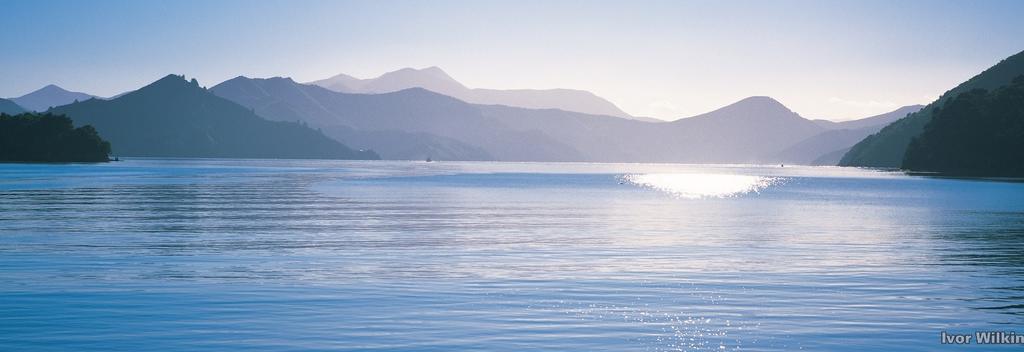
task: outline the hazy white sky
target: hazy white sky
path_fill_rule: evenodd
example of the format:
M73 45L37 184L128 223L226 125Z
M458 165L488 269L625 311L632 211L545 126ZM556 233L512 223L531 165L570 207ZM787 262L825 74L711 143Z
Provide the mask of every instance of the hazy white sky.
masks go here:
M210 86L235 76L287 76L306 82L343 72L365 78L404 67L439 66L468 86L487 88L585 88L614 102L630 114L671 119L702 113L752 95L769 95L808 118L851 119L889 111L903 105L927 103L954 85L1024 48L1023 1L370 1L357 2L335 1L4 1L0 19L6 24L0 42L9 51L0 57L0 96L17 96L50 83L106 97L139 87L169 73L184 74Z

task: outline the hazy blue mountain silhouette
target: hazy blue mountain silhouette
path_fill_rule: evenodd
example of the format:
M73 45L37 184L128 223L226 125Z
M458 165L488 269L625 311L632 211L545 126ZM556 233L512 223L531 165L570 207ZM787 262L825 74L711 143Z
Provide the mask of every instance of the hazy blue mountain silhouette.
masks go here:
M841 159L851 148L847 147L831 152L825 154L817 158L809 163L809 165L820 166L833 166L838 165Z
M51 109L51 113L68 115L78 125L92 125L103 137L111 142L114 155L129 156L180 157L271 158L373 159L377 157L373 152L353 150L317 131L295 122L268 121L257 116L251 110L216 96L200 86L195 80L186 81L183 76L169 75L149 85L111 100L92 99Z
M884 126L903 118L910 113L919 111L925 106L917 104L900 107L894 111L859 119L843 121L817 120L812 120L829 129L858 129L868 127L874 127L879 125Z
M772 98L766 97L751 97L711 112L673 122L680 129L679 134L701 149L693 153L724 154L732 161L759 163L778 161L770 151L778 152L798 141L803 140L825 130L817 124L800 116ZM751 155L753 159L743 158ZM728 138L728 142L720 141Z
M602 116L596 116L551 109L525 109L493 105L479 107L484 114L502 121L505 125L517 129L538 129L548 135L581 151L589 161L718 163L750 163L809 162L802 156L798 159L781 158L780 153L795 144L830 130L800 116L770 97L750 97L711 112L663 123L647 123ZM816 150L806 152L817 157L832 150ZM851 146L857 140L851 140L845 146Z
M890 123L920 110L923 105L913 105L900 108L891 112L852 121L833 122L829 121L823 124L821 120L814 121L830 129L799 142L783 150L778 156L778 160L794 164L817 165L836 165L846 150L869 135L877 132Z
M648 123L603 116L597 116L554 110L534 110L491 105L480 107L485 115L493 117L516 129L538 128L546 134L579 150L591 161L626 162L744 163L772 163L774 154L791 144L825 130L816 124L797 115L773 99L765 97L751 97L708 113L664 123Z
M254 79L239 77L210 88L214 93L253 109L262 116L272 119L306 122L350 143L380 151L385 158L416 159L427 154L415 151L422 149L440 150L452 159L477 159L547 161L559 160L580 161L748 163L773 163L786 160L779 159L779 153L792 145L829 130L798 115L773 99L766 97L752 97L705 114L663 123L648 123L609 116L585 114L555 109L529 109L498 105L481 105L471 104L422 89L412 89L383 94L350 94L331 91L317 86L300 84L286 78ZM833 150L815 150L807 153L818 156Z
M843 166L886 167L896 168L901 166L908 146L913 138L919 136L923 131L926 124L932 119L933 110L959 94L975 89L984 89L991 90L1009 84L1015 77L1024 74L1024 51L1004 59L1000 62L943 94L939 99L929 104L918 112L890 124L877 133L867 137L855 145L844 155L839 164Z
M51 84L20 97L10 99L26 109L39 112L45 111L50 108L64 105L72 103L76 101L84 101L95 97L85 93L69 91L55 85Z
M253 79L237 76L210 89L217 95L254 109L259 115L278 120L302 121L323 129L329 136L353 138L354 131L371 134L376 137L359 139L366 146L380 151L386 159L420 159L429 156L438 160L449 160L564 161L581 159L579 152L537 131L514 131L496 120L483 116L477 106L440 94L418 88L383 94L351 94L335 92L318 86L299 84L288 78Z
M424 160L429 158L433 160L491 161L498 160L483 149L460 141L423 132L409 132L390 130L357 130L340 125L323 130L331 136L342 140L351 145L366 148L372 148L385 159L398 160Z
M437 66L421 69L405 68L384 74L378 77L369 79L360 79L344 74L309 83L339 92L376 94L393 92L413 88L422 88L467 102L476 104L497 105L539 109L555 109L599 115L606 115L652 122L661 122L654 119L630 116L609 101L587 91L567 89L512 89L508 90L469 88L454 79Z
M9 115L13 115L25 112L26 110L11 100L5 99L0 98L0 113L5 113Z

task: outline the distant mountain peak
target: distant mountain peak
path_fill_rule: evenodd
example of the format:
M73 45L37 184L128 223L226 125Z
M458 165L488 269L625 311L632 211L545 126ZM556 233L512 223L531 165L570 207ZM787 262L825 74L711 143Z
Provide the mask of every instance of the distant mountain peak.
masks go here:
M457 82L457 81L441 68L437 66L428 66L430 67L420 68L406 67L392 71L386 72L376 77L364 79L362 79L343 73L336 74L327 79L311 83L334 81L342 81L350 83L352 82L369 81L377 80L383 78L396 76L405 77L421 77L425 76Z
M469 88L459 82L437 65L423 68L414 68L408 67L385 73L375 78L361 79L345 74L339 74L326 79L315 81L309 83L337 92L349 93L376 94L394 92L417 87L475 104L490 105L501 105L534 109L556 109L587 114L602 115L649 121L649 119L632 117L609 101L589 91L569 89L513 89L503 90L499 89Z
M753 105L768 108L780 108L785 110L790 111L787 107L777 100L771 97L767 96L751 96L746 98L742 99L731 105L737 105L741 104L748 105Z
M393 71L383 74L385 75L389 73L421 73L438 74L448 76L444 70L437 66L428 66L430 67L420 68L420 69L409 67L402 68L398 70Z
M762 118L776 119L781 118L803 118L775 99L767 96L751 96L708 113L700 115L709 117L718 116L747 119Z
M167 92L203 91L206 90L200 86L198 81L194 78L188 80L185 75L169 74L133 92L127 93L128 94L142 92L159 92L157 94L163 94Z
M34 111L44 111L52 107L64 105L77 101L83 101L95 97L89 94L79 92L69 91L54 84L48 84L43 87L20 97L10 99L22 107Z
M421 72L439 76L449 79L454 80L448 73L439 67L437 66L432 66L418 70Z
M199 85L198 79L192 78L188 78L184 75L173 74L169 74L143 87L131 92L121 95L124 97L131 95L147 95L160 96L165 98L169 95L177 96L179 94L193 95L205 93L207 90Z
M54 84L47 84L47 85L30 93L25 95L43 93L47 94L51 94L58 93L56 94L70 93L74 93Z
M330 79L337 79L341 78L358 80L359 79L355 77L344 73L339 73L329 78Z
M173 74L169 74L157 80L150 84L151 85L159 83L163 84L175 82L187 82L184 75Z
M245 76L239 76L220 83L222 84L228 82L241 81L245 82L258 81L265 81L279 83L297 83L290 77L286 77L278 76L263 78L253 78Z
M315 130L294 122L269 121L255 114L253 110L224 99L201 87L196 79L188 79L182 75L167 75L139 89L110 100L93 100L58 107L51 111L68 114L77 124L90 124L111 142L118 154L125 155L172 157L311 158L347 159L352 158L377 158L372 152L357 152Z
M437 91L439 93L451 95L456 92L467 90L469 89L457 81L440 68L435 66L431 66L423 69L405 68L386 73L374 79L375 81L367 84L371 89L383 92L400 90L406 86L411 85Z

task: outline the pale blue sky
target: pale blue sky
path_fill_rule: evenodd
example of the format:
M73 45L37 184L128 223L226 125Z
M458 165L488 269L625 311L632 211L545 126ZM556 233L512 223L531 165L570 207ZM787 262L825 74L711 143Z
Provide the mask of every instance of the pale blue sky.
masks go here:
M139 87L169 73L184 74L210 86L235 76L289 76L304 82L344 72L363 78L404 67L439 66L469 87L502 88L585 88L612 101L631 114L671 119L704 112L752 95L771 95L804 116L814 118L850 119L888 111L902 105L926 103L949 88L1010 55L1024 50L1024 1L357 1L0 1L0 43L6 52L0 56L0 97L17 96L50 83L106 97Z

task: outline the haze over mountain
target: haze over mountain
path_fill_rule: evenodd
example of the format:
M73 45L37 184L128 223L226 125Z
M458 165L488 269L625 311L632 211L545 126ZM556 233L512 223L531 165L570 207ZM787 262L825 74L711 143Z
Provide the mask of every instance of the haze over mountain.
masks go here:
M830 130L800 116L772 98L766 97L750 97L711 112L670 122L654 124L553 110L520 109L500 106L481 106L482 113L499 119L507 125L520 129L538 128L548 135L578 149L592 161L714 163L793 163L806 162L806 156L795 159L779 153L794 144ZM820 156L832 150L809 148L805 154Z
M72 118L76 125L93 125L102 137L111 142L113 155L125 156L180 157L365 159L377 158L373 152L355 151L315 130L294 122L268 121L257 116L248 109L216 96L200 86L196 80L186 81L183 76L169 75L149 85L111 100L92 99L51 109L53 114L64 114Z
M800 116L769 97L751 97L711 112L670 122L650 123L601 115L593 115L554 109L530 109L499 105L471 104L423 89L417 88L382 94L353 94L337 92L283 78L257 79L239 77L210 88L215 94L253 109L259 115L270 119L305 122L358 147L375 149L388 159L420 159L428 155L443 160L489 160L753 163L789 162L797 159L779 154L793 145L831 129ZM839 142L815 147L798 156L800 161L808 161L839 148L850 147ZM872 123L893 117L883 115L873 118ZM859 126L861 122L849 122L835 126ZM376 138L359 137L371 134Z
M907 114L919 111L925 105L916 104L901 107L893 111L888 112L868 117L858 119L843 121L819 120L813 120L824 127L832 129L859 129L867 127L874 127L880 125L882 127L905 117Z
M1024 74L1024 52L1020 52L1005 59L945 93L935 101L929 104L918 112L897 121L885 127L877 133L869 136L855 145L842 158L839 165L846 166L881 167L897 168L901 166L908 146L913 138L921 135L936 109L960 94L975 89L981 89L992 90L1008 84L1017 76Z
M543 109L549 108L598 115L606 115L652 122L660 122L660 120L630 116L612 103L587 91L567 89L517 89L505 90L476 88L470 89L454 79L437 66L421 69L404 68L396 71L386 73L378 77L369 79L360 79L343 74L310 83L338 92L347 93L388 93L413 88L422 88L471 103L504 105L516 107Z
M354 94L337 92L313 85L300 84L286 78L254 79L239 77L219 84L208 91L173 74L141 89L110 100L92 99L52 109L54 113L66 113L79 125L92 123L105 138L111 141L116 155L158 156L340 158L373 158L372 153L355 152L336 141L341 141L360 149L373 149L385 158L420 160L429 157L441 160L664 162L709 163L788 163L807 164L832 162L840 152L887 123L919 107L904 107L894 112L860 120L835 123L807 120L770 97L751 97L710 112L670 122L653 123L554 109L532 109L500 105L473 104L419 87L381 94ZM391 90L396 80L375 80L369 89ZM300 125L296 121L322 130L325 136Z
M85 93L69 91L55 85L51 84L37 90L16 98L10 99L26 109L39 112L45 111L50 108L68 104L78 101L84 101L95 97Z
M861 119L841 122L834 122L822 120L814 120L817 124L830 129L799 142L786 149L779 154L778 159L796 164L815 165L836 165L849 148L866 137L877 132L889 124L921 109L924 105L913 105L903 107L891 112Z
M787 147L797 141L821 132L823 129L815 123L802 117L770 97L750 97L714 111L693 117L679 120L673 123L681 127L683 133L689 133L686 137L691 143L698 141L699 145L709 146L707 153L712 154L716 151L730 150L734 160L741 160L742 156L758 156L746 162L759 162L773 160L768 151L776 151ZM730 142L723 143L719 138L729 138Z
M26 111L26 110L11 100L5 99L0 98L0 113L3 113L11 115L22 113Z
M288 78L253 79L238 77L212 87L213 93L253 109L256 113L269 119L289 121L302 121L323 129L326 134L335 138L348 138L359 133L371 133L378 138L365 138L356 146L378 150L385 158L418 160L430 156L435 159L448 160L562 161L580 160L581 156L574 149L535 131L516 131L491 118L483 116L478 107L454 98L420 88L416 88L381 94L350 94L335 92L318 86L299 84ZM426 149L417 150L416 145Z

